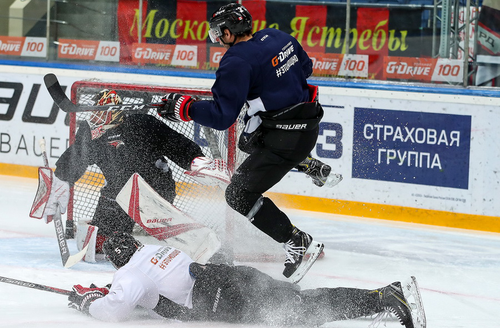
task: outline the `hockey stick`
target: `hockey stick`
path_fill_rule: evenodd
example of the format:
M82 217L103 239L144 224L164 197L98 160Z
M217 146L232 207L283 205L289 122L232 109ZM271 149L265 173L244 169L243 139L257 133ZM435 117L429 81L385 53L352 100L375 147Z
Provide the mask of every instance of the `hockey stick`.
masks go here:
M47 291L63 295L69 295L73 292L72 291L44 285L35 283L28 282L16 279L9 278L1 276L0 277L0 282L12 284L20 286L25 287L36 289L44 291Z
M88 245L78 253L72 256L71 257L65 236L64 228L61 217L61 212L58 205L57 205L55 213L52 217L54 224L56 234L61 257L64 268L69 268L77 263L85 256L88 246ZM45 139L41 139L39 142L42 153L43 158L45 167L49 168L49 165L46 150L45 143Z
M54 74L50 73L44 76L44 82L47 89L50 95L58 107L65 112L74 113L78 112L91 111L119 110L142 111L147 111L151 108L156 108L163 105L163 103L157 104L129 104L107 105L99 106L77 105L72 102L66 95L64 91L60 85L57 78Z
M208 144L210 150L212 154L212 158L215 159L221 159L222 157L218 147L217 138L215 134L210 128L205 126L201 126Z

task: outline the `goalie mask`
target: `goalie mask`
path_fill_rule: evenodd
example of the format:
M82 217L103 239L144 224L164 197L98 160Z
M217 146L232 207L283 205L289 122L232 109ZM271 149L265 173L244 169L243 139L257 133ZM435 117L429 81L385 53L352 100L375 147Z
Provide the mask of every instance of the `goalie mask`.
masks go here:
M128 263L130 259L135 253L139 249L144 245L128 233L117 232L106 240L103 245L103 250L106 257L113 265L117 269L121 268Z
M246 8L239 4L235 3L231 3L226 5L225 5L212 14L209 24L210 28L209 33L210 38L213 43L218 43L220 38L223 34L224 29L228 29L233 35L238 36L244 35L252 30L252 17Z
M121 123L123 119L124 112L119 110L108 110L104 111L100 111L92 112L89 120L89 124L92 130L97 129L103 126L108 125L115 125ZM116 92L117 91L105 89L96 94L93 99L93 106L114 105L121 104L122 100Z

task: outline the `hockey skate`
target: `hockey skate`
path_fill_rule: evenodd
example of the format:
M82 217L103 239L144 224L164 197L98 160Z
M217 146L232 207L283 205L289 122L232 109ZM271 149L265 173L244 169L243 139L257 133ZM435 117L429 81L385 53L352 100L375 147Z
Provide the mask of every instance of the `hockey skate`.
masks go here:
M426 319L425 312L418 285L416 278L412 276L402 285L404 295L411 308L412 318L414 328L426 328Z
M289 241L284 244L284 248L286 253L285 268L283 272L284 277L290 278L292 283L298 283L304 276L320 255L324 247L324 244L314 241L311 236L295 227L293 231L293 234Z
M370 327L376 327L382 322L384 318L388 317L390 313L394 314L405 328L426 328L426 320L424 310L417 283L416 278L412 276L402 287L401 282L396 282L383 288L373 291L379 293L380 301L384 310L377 315Z
M328 187L332 187L336 185L341 182L343 178L341 174L337 174L331 173L331 167L317 159L309 156L297 166L298 172L304 172L307 176L312 178L313 183L317 186L321 187L324 186Z

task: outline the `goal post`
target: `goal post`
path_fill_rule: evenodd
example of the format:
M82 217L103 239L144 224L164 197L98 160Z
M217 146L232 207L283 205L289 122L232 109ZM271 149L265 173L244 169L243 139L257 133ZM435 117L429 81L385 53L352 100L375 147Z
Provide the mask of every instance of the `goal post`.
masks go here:
M223 242L223 249L235 260L245 261L280 260L285 257L280 245L251 225L246 218L229 208L225 201L224 191L216 187L202 185L184 174L184 170L165 157L176 183L176 196L173 203L177 208L193 217L197 221L214 230ZM95 94L104 89L115 90L125 104L160 103L162 96L168 93L176 93L187 94L204 99L212 99L212 95L209 89L185 88L178 88L155 85L141 85L91 80L76 81L71 88L71 99L73 103L81 105L92 105ZM224 131L204 127L192 121L175 123L159 117L155 109L150 109L148 114L155 117L171 128L197 143L201 148L205 156L212 158L220 158L226 161L230 172L234 172L235 168L245 155L237 149L237 136L243 125L240 120L228 129ZM93 217L100 195L100 189L104 186L105 180L100 170L95 164L88 167L83 176L76 182L71 190L67 218L69 226L73 227L78 221L90 221ZM69 141L70 145L74 143L79 122L88 120L92 112L69 113Z

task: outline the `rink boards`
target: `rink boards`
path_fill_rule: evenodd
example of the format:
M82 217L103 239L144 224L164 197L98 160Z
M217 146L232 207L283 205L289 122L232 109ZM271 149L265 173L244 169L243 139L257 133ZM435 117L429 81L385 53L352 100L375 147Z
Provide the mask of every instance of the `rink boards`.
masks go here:
M500 202L496 201L499 193L500 147L498 142L500 135L496 126L500 116L497 105L500 92L489 89L474 90L441 86L394 85L356 82L309 81L320 86L320 100L326 112L320 126L320 134L313 155L331 166L333 171L344 176L343 182L332 188L318 188L300 172L291 172L269 192L269 196L282 206L313 211L496 232L500 232ZM68 128L65 114L54 106L43 85L43 76L51 71L58 76L68 95L72 82L84 79L96 79L126 83L156 84L180 87L210 88L213 82L213 74L198 75L187 73L161 76L159 72L126 71L100 72L76 68L70 69L1 65L0 96L4 101L0 105L0 173L8 175L36 177L36 168L41 162L38 139L45 137L50 161L52 165L68 146Z

